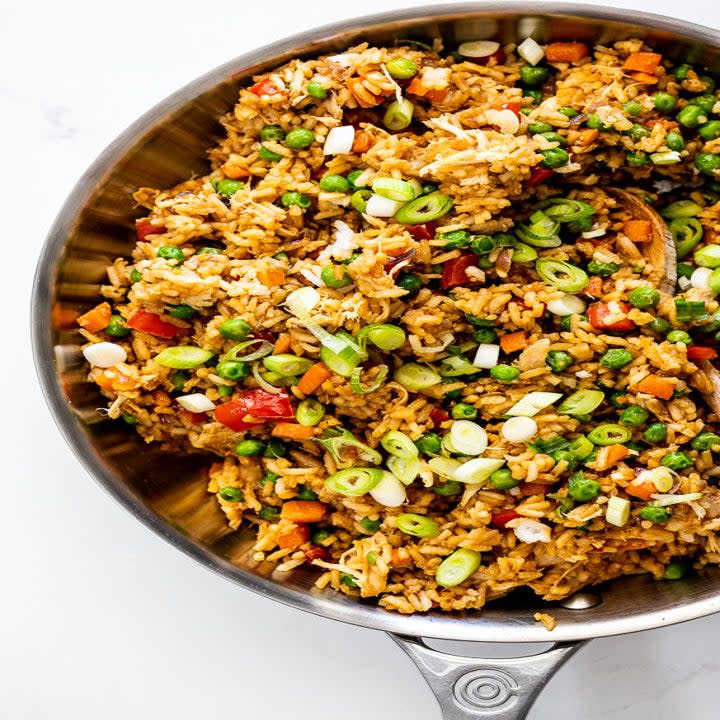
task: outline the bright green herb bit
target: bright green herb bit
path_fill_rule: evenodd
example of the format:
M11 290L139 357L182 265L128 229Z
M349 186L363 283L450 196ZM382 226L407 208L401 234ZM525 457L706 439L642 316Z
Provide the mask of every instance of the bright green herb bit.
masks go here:
M231 502L241 502L244 498L244 493L238 488L229 486L221 489L219 493L220 497L224 500Z
M600 364L610 369L619 369L632 362L633 356L631 352L623 348L612 348L614 349L607 350L599 359Z
M564 351L552 350L547 353L545 362L552 372L561 372L573 364L574 360L570 354Z
M672 514L671 511L665 508L649 505L647 505L640 510L639 516L642 520L646 520L658 524L667 522L671 518Z
M689 468L694 464L694 461L688 454L681 451L676 451L666 454L661 461L662 465L672 470L679 471Z
M568 495L574 500L581 502L586 502L594 500L600 495L600 484L593 480L585 478L582 472L579 472L570 477L568 483Z

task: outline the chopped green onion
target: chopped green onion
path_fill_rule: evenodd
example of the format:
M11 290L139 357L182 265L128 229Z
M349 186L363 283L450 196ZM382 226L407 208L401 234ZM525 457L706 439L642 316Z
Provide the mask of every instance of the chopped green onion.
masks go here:
M401 481L405 485L410 485L415 479L419 473L421 468L421 464L419 458L415 456L413 457L403 458L395 456L391 456L387 461L387 466L391 473Z
M516 235L526 244L537 247L549 248L558 247L561 243L559 235L560 223L550 218L543 211L537 211L530 218L530 224L520 224L516 229Z
M223 357L223 361L239 361L248 362L259 359L268 355L273 351L273 344L263 339L257 338L242 342L230 349Z
M676 218L670 222L669 227L676 246L677 258L681 259L687 255L703 238L703 230L702 226L696 218Z
M482 454L488 446L488 437L486 431L478 424L468 420L454 420L450 428L450 440L452 445L459 454L476 456Z
M676 297L675 301L676 319L680 322L689 322L705 320L709 317L705 301L690 301Z
M308 398L301 401L298 405L296 412L296 419L298 423L304 426L315 426L321 421L325 414L325 406L315 398Z
M320 349L320 359L331 371L343 377L352 377L354 371L360 363L364 361L367 357L354 342L349 341L338 353L325 346Z
M424 538L434 538L441 532L437 522L425 516L412 513L403 513L397 516L397 527L404 533L415 537Z
M630 440L632 435L631 431L625 427L617 424L606 423L593 428L588 434L588 438L593 444L598 445L605 446L624 443Z
M671 220L679 218L688 218L697 216L702 210L702 206L691 200L679 200L670 204L660 211L660 215L665 218Z
M539 438L533 442L528 444L529 447L535 450L539 453L546 454L551 454L554 452L564 450L569 447L571 442L561 436L555 436L551 438Z
M599 496L601 487L599 483L590 479L586 479L582 472L578 472L569 478L568 495L574 500L581 502L588 502L594 500Z
M159 353L155 358L156 362L166 367L174 369L191 369L199 366L203 364L213 357L213 353L195 346L185 345L166 348Z
M409 202L398 210L395 214L394 219L401 224L412 225L422 224L436 220L448 213L453 205L453 201L451 197L438 192L427 194Z
M492 475L495 472L502 468L505 463L504 459L497 459L480 457L476 457L461 464L455 471L453 478L457 481L466 484L477 485L485 483Z
M587 203L581 201L564 198L552 198L539 203L535 207L543 211L546 216L557 222L563 223L568 222L573 222L590 217L596 213L595 209Z
M366 340L370 342L381 350L388 351L399 349L406 342L406 334L403 329L394 325L386 324L370 324L362 328L357 336L357 341L360 347L364 349Z
M521 242L517 242L513 244L512 261L523 264L533 262L538 256L537 251L531 246Z
M291 354L283 354L274 355L268 356L263 359L263 364L266 369L283 377L292 377L304 374L313 364L313 361L306 358L302 358Z
M350 202L352 207L359 212L364 214L367 209L367 201L372 196L372 192L367 189L357 189L351 196Z
M372 181L372 191L383 197L400 202L408 202L414 199L417 195L415 187L410 183L406 181L394 178L384 178L380 177Z
M404 387L412 391L424 390L440 383L442 378L433 368L427 365L421 365L417 363L406 363L396 370L393 378Z
M362 368L357 367L352 370L350 374L350 382L353 392L360 394L368 394L376 391L382 386L386 379L389 371L389 367L385 364L377 366L378 373L368 386L363 386L361 376L363 371Z
M462 464L460 461L446 457L433 457L428 462L429 467L437 474L443 477L454 480L456 471Z
M383 118L383 123L386 128L394 132L405 130L411 124L414 112L414 105L408 99L402 99L393 101L388 107Z
M443 359L437 372L443 377L454 377L473 374L480 372L480 368L462 357L458 356L453 356Z
M594 452L594 445L588 438L583 435L581 435L570 443L570 444L566 449L579 460L583 460L589 457Z
M695 251L693 258L696 265L703 267L715 269L715 268L720 267L720 245L716 244L709 244Z
M580 291L588 285L589 281L588 275L582 269L564 261L546 258L543 258L536 261L535 268L542 279L564 292L572 293Z
M476 572L480 565L481 561L481 553L465 548L459 548L445 558L437 568L435 578L437 583L441 586L447 588L452 588L458 586Z
M606 521L610 524L618 527L622 527L627 524L630 516L631 504L629 500L617 496L613 496L608 499L606 510Z
M394 430L387 433L382 437L381 444L384 449L392 455L400 458L407 459L417 457L418 453L418 449L412 440L405 434L399 431Z
M551 405L562 397L562 393L556 393L537 391L529 393L513 405L505 414L511 416L517 416L532 417L542 410Z
M330 491L349 497L359 497L366 494L378 485L383 477L383 470L375 468L349 468L337 472L329 476L325 482L325 487Z
M382 457L380 453L359 441L348 430L344 429L333 428L327 430L320 436L315 438L332 456L336 463L342 463L346 461L345 455L346 451L351 459L356 458L375 465L379 465L382 461Z

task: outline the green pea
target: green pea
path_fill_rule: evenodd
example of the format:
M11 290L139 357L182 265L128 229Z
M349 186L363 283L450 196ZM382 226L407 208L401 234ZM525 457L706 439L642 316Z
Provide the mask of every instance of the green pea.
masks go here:
M471 420L477 417L478 412L475 407L467 403L458 403L451 409L451 417L458 420L465 419Z
M416 63L412 60L408 58L393 58L387 61L386 66L388 72L394 79L403 80L409 79L417 73L418 69Z
M545 132L540 134L549 142L557 143L561 146L567 145L567 140L562 136L559 133L551 131L552 132Z
M682 151L685 147L685 142L683 137L679 132L671 131L667 133L665 139L665 143L667 147L671 150L676 151Z
M665 523L670 519L672 514L671 511L666 508L648 505L641 509L639 515L641 519L649 521L653 523Z
M579 113L573 107L564 106L559 109L559 112L569 118L576 117Z
M432 455L440 453L442 446L442 441L439 435L430 431L414 442L419 451L425 454Z
M173 246L161 246L157 252L157 257L163 258L163 259L175 261L179 264L184 261L184 253L180 248Z
M204 246L206 247L201 247L196 251L196 255L221 255L222 253L220 250L214 247Z
M671 330L666 336L667 340L672 343L677 343L679 342L688 345L692 344L692 339L690 335L686 332L681 330Z
M333 533L327 529L323 528L319 528L312 531L310 538L312 545L322 545Z
M439 187L438 185L428 183L422 186L422 195L426 195L431 194L438 191Z
M309 208L311 204L311 200L310 197L294 190L283 194L281 197L281 204L287 208L295 206L305 209Z
M190 379L190 375L186 372L181 371L177 371L172 373L169 378L170 382L173 387L174 391L182 391L185 385Z
M297 493L297 499L304 500L308 500L312 501L318 499L318 496L315 492L303 485L299 485Z
M582 322L587 320L587 315L582 315L574 314L572 315L566 315L561 317L560 322L560 326L562 330L567 332L572 330L573 318L578 318L578 321Z
M482 328L474 332L472 338L477 342L481 344L490 344L494 343L497 338L497 333L493 330L489 328Z
M660 295L657 290L649 286L634 288L628 296L628 300L631 305L640 309L648 309L656 306L660 300Z
M221 489L219 493L220 497L225 500L229 502L241 502L244 498L244 493L238 488L229 486Z
M245 183L234 179L225 178L217 182L215 186L216 192L223 197L229 198L245 187Z
M626 160L628 164L633 167L640 167L646 165L650 163L650 159L646 152L639 151L633 151L626 154Z
M125 412L121 414L121 419L128 425L132 426L137 425L138 421L136 417L130 413Z
M658 444L665 441L668 433L667 428L663 423L656 422L647 427L643 435L645 440L653 444Z
M601 487L599 483L590 479L585 478L582 472L578 472L569 478L568 485L568 495L574 500L581 502L586 502L594 500L599 496Z
M569 160L569 154L561 148L555 148L551 149L545 150L540 153L543 157L542 163L544 166L552 169L561 167L567 164Z
M432 491L438 495L446 497L450 497L464 493L464 486L459 482L452 480L448 480L448 481L432 487Z
M420 290L423 286L423 282L418 275L411 273L400 273L396 280L396 285L406 290L411 293L414 293Z
M288 451L284 444L280 440L272 439L267 444L263 456L269 458L276 458L285 457Z
M104 332L113 337L123 337L129 334L130 330L126 325L123 317L119 315L111 315L109 324L105 327Z
M167 312L170 316L180 319L188 319L194 316L197 311L191 306L187 304L178 304L168 309Z
M643 327L647 328L652 331L662 335L665 335L671 331L672 325L666 319L662 318L656 318L649 323L643 326Z
M498 490L509 490L519 485L521 481L513 478L512 473L509 468L504 467L495 471L491 474L489 479L491 484Z
M608 277L615 273L620 267L617 263L608 262L610 263L600 262L593 260L588 265L587 269L590 274L604 277Z
M701 451L710 450L720 445L720 436L711 432L702 432L693 439L691 443L691 448Z
M679 471L689 468L694 464L694 460L687 454L681 451L674 451L664 456L661 461L662 465L672 470Z
M637 101L632 100L626 102L623 107L624 111L629 115L634 117L640 114L643 110L643 106Z
M354 576L349 573L344 573L340 575L340 582L350 588L355 589L359 589L359 587Z
M623 348L612 348L614 349L607 350L599 359L600 364L609 369L619 369L632 362L633 356L631 352Z
M216 366L215 371L218 376L226 380L236 381L243 379L249 375L249 366L247 363L239 361L224 361L226 362L221 362Z
M539 104L543 99L543 94L541 90L533 88L525 88L522 92L523 97L530 97L534 104Z
M663 579L670 580L677 580L683 578L687 573L689 569L689 564L687 561L678 559L672 561L666 565L663 575Z
M270 162L276 162L282 159L282 155L273 151L262 145L258 152L260 159Z
M261 479L260 484L264 486L269 483L275 483L280 477L280 475L271 471L267 471Z
M316 99L322 100L328 97L328 90L321 84L317 82L310 82L306 87L306 92L312 97Z
M258 516L263 519L269 522L272 522L278 519L280 515L280 511L277 507L271 506L263 506L259 512L258 510Z
M553 131L553 126L546 122L540 121L536 121L528 124L528 131L532 134L540 134Z
M237 444L235 448L236 454L243 457L248 457L257 455L261 453L265 447L263 442L255 439L246 439Z
M682 64L670 70L670 74L674 76L680 83L687 78L688 74L692 69L692 66L687 64Z
M382 523L380 519L372 519L368 517L363 517L360 521L361 527L368 533L373 534L379 530Z
M573 364L574 360L571 355L564 351L552 350L547 353L545 362L552 372L561 372Z
M702 94L694 97L688 101L688 105L700 107L706 114L711 114L718 99L713 94Z
M328 265L321 270L321 278L325 285L331 288L336 289L342 288L352 284L353 280L347 272L344 266Z
M604 124L600 118L596 113L591 114L586 121L586 126L591 129L595 129L601 131L608 131L610 128Z
M485 318L481 318L477 316L468 314L469 315L465 315L465 319L468 323L473 325L477 327L494 327L497 321Z
M655 108L660 112L669 112L673 110L677 103L677 99L669 93L660 91L655 93L653 96L653 103Z
M219 396L224 398L229 397L233 394L234 390L233 388L229 386L222 385L217 387L217 391Z
M287 133L285 137L285 144L292 149L303 149L309 147L315 140L315 136L312 131L304 128L296 128Z
M701 124L707 122L707 116L704 110L700 107L696 105L687 105L675 116L678 122L685 127L694 128Z
M278 125L275 124L271 125L267 125L262 128L259 135L261 141L266 141L270 140L279 141L283 140L285 136L285 131Z
M142 278L142 276L140 272L135 268L133 268L133 269L130 273L129 277L131 282L135 283L139 282Z
M457 230L449 232L437 234L435 238L444 242L443 247L447 249L454 249L465 248L470 244L471 236L469 232L465 230Z
M349 191L350 187L350 182L344 177L340 175L325 175L320 181L319 186L321 190L328 192L345 193Z
M707 153L703 152L696 155L694 163L697 169L704 174L713 175L720 169L720 154Z
M520 370L516 367L505 364L499 364L490 369L490 376L499 382L508 383L514 382L520 376Z
M520 68L520 79L521 83L527 86L535 87L543 85L548 79L550 76L550 72L549 68L540 66L525 65Z
M241 341L245 339L249 335L253 327L242 318L233 318L223 322L219 327L219 331L222 336L227 339Z
M698 135L704 140L709 141L719 138L720 136L720 120L713 120L697 128Z
M551 456L555 463L565 462L568 470L574 470L577 466L579 462L578 458L573 453L566 450L559 450L551 453Z
M639 406L630 406L623 411L620 416L620 423L632 427L639 427L645 423L651 414L645 409Z
M633 141L638 142L644 138L648 137L650 134L650 130L642 125L636 124L626 133Z
M347 174L346 178L352 190L355 190L367 188L367 185L357 185L356 182L357 179L367 171L360 169L356 169Z

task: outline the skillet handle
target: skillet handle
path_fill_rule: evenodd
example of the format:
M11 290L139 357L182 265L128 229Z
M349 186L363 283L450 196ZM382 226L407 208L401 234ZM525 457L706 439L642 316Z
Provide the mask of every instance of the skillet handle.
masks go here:
M389 633L391 637L416 664L438 700L445 720L476 720L480 718L491 718L495 720L523 720L541 691L552 676L584 643L558 643L548 650L533 656L514 658L483 659L453 655L432 649L425 644L422 639Z

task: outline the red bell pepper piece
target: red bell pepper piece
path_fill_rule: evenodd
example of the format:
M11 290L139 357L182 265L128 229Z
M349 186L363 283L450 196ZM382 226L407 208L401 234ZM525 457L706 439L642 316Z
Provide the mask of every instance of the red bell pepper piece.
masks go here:
M189 421L194 424L204 424L208 418L207 413L203 412L199 413L194 413L183 408L180 411L180 415L184 417Z
M471 62L478 65L490 65L492 64L496 65L503 64L506 58L505 50L501 47L491 55L479 58L472 58Z
M164 320L159 316L141 309L128 319L127 326L132 329L144 332L165 339L171 339L179 335L187 334L190 330L178 326Z
M527 185L534 186L541 184L550 179L555 173L552 169L539 166L535 166L531 172L530 176L526 182Z
M249 88L250 92L251 92L259 97L264 95L269 96L280 94L281 90L276 87L267 77Z
M469 267L477 267L478 256L473 253L465 253L454 259L447 261L443 264L443 270L441 284L444 289L448 289L471 282L466 272Z
M442 423L450 419L450 415L444 410L439 408L433 408L430 413L430 418L433 423L436 427L440 426Z
M718 353L714 348L694 345L687 348L687 358L691 360L711 360L718 357Z
M161 234L166 232L166 227L156 226L145 220L138 220L136 223L136 233L138 241L144 241L148 235L157 234Z
M509 510L491 515L491 525L496 528L503 529L509 521L521 517L515 510Z
M215 412L215 420L237 432L246 430L265 421L277 421L294 419L294 415L288 394L284 389L278 393L270 393L261 389L252 389L233 399L216 407Z
M243 398L239 397L217 406L214 412L215 420L236 432L241 432L262 423L251 422L247 421L248 411Z
M430 240L434 238L437 225L433 220L427 223L419 225L409 226L407 229L411 236L416 240Z
M590 324L597 329L615 331L626 331L633 330L636 326L634 322L628 318L624 318L616 322L607 322L607 318L613 314L607 303L594 303L588 307L588 316ZM629 304L624 302L618 302L619 307L625 314L631 309Z
M328 558L328 553L327 549L321 546L317 546L313 545L311 548L304 552L305 557L307 561L311 562L314 560L320 559L324 560Z
M496 109L501 110L506 110L504 109L510 110L519 118L521 114L520 111L522 105L518 102L510 102L508 103L503 103L498 105Z

